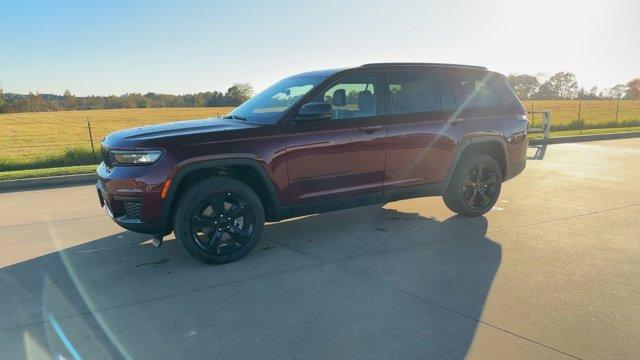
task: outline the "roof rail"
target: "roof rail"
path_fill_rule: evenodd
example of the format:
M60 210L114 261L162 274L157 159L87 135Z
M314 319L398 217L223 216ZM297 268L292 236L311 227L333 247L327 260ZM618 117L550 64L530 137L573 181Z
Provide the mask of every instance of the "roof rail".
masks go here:
M387 63L371 63L362 65L361 67L370 67L393 66L426 66L441 67L466 68L487 70L487 68L483 66L468 65L460 64L436 63L430 63L408 62L389 62Z

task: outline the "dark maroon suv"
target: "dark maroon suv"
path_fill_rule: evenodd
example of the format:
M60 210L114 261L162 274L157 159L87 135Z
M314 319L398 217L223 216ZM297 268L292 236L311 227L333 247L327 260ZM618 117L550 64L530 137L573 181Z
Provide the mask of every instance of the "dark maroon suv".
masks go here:
M525 168L527 113L502 75L477 66L416 63L377 63L346 69L308 72L287 78L268 88L223 117L147 126L114 132L106 137L102 144L103 161L97 169L99 179L97 187L100 200L116 223L129 230L155 235L156 246L172 231L187 253L203 262L217 264L238 260L249 253L259 240L265 221L276 221L297 216L423 196L443 196L445 204L453 211L464 216L479 216L490 210L498 199L502 183L520 173Z

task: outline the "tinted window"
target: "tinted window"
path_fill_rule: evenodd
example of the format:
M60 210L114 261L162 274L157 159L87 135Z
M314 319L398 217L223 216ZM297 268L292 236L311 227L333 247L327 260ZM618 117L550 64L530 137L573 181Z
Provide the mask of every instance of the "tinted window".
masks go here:
M500 104L500 98L490 86L490 73L483 76L478 74L470 74L458 75L451 78L452 79L451 83L454 93L456 101L460 107L468 108L493 107Z
M442 110L456 110L456 104L453 92L449 83L446 78L442 75L440 75L439 78L440 90L442 106Z
M334 119L339 119L358 118L371 116L375 116L377 112L377 102L376 77L368 75L353 75L339 80L328 88L320 93L313 101L323 101L332 105Z
M388 76L391 111L393 114L414 113L437 111L441 111L441 105L438 80L435 75L427 74L393 74Z

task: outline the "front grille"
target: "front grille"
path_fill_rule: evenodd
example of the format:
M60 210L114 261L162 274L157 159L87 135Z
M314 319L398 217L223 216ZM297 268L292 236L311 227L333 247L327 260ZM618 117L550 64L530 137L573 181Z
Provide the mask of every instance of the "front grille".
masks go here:
M124 208L126 216L131 219L135 219L139 220L141 218L142 210L142 204L141 202L131 201L125 201L124 204Z
M113 154L110 150L103 148L101 150L102 159L105 164L107 167L112 168L116 162Z

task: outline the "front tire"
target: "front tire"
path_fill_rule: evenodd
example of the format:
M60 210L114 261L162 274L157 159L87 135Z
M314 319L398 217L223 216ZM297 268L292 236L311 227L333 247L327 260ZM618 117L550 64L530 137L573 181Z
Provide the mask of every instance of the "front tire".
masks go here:
M200 261L209 264L222 264L235 261L247 255L257 244L263 231L265 218L262 204L257 194L247 185L234 179L221 177L203 180L189 188L180 199L174 218L174 231L177 239L186 253Z
M448 188L443 197L446 206L452 211L462 216L471 217L475 217L480 216L488 212L496 203L501 190L502 178L501 170L495 160L489 156L480 154L462 158L455 170Z

